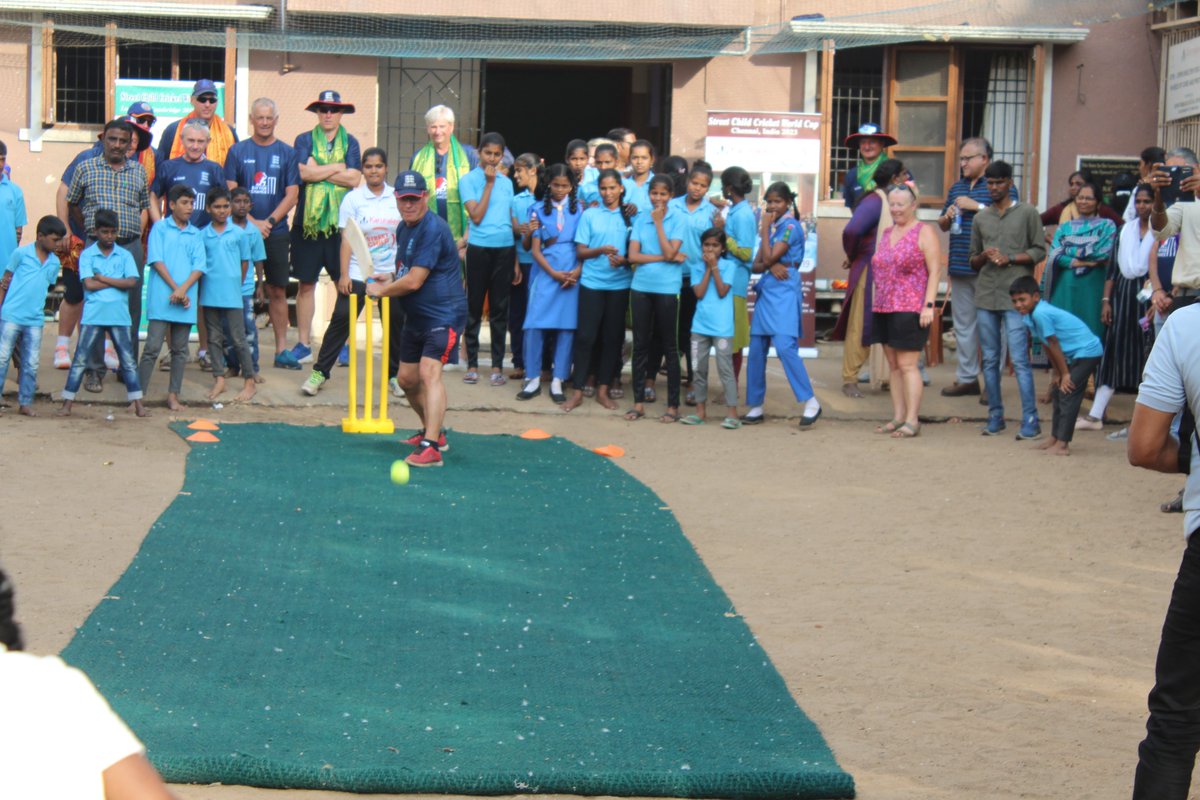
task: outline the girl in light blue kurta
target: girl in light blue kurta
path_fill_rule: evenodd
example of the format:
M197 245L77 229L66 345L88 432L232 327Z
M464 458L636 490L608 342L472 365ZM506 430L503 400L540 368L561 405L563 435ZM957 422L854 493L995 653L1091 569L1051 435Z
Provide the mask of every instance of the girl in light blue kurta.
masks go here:
M638 214L650 210L651 205L648 193L651 179L655 176L652 168L655 156L653 144L646 140L640 139L631 144L629 157L631 173L626 183L626 195L625 202L636 206Z
M753 189L753 183L747 171L740 167L735 166L725 169L721 175L722 193L730 205L723 223L727 236L727 245L729 253L738 266L732 284L735 312L734 358L733 358L735 378L740 374L742 359L742 350L750 344L749 324L746 298L749 281L757 228L753 211L746 198Z
M712 182L712 171L706 162L696 161L688 175L686 193L672 199L669 205L682 215L684 222L684 238L681 245L681 251L686 257L684 268L684 285L680 295L679 332L680 345L685 351L685 360L687 371L687 404L692 405L695 401L693 381L694 369L693 358L689 344L692 321L698 301L694 292L690 291L689 278L698 274L703 276L704 270L700 238L702 233L711 227L717 210L707 196Z
M577 198L571 170L565 164L553 164L545 172L547 189L544 201L534 206L532 253L535 264L530 278L528 307L524 322L525 336L525 355L530 365L529 376L517 399L526 401L541 393L539 369L541 365L545 332L557 332L550 393L553 402L565 403L562 384L569 377L579 301L578 283L581 271L576 252L575 235L583 210Z

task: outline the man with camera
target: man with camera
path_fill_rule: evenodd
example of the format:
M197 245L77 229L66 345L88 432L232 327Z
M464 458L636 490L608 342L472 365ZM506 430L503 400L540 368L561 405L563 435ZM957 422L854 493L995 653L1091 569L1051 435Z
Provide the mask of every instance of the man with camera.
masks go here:
M1179 242L1171 280L1172 288L1169 293L1163 289L1156 290L1152 299L1155 309L1165 315L1195 302L1200 295L1200 207L1194 202L1196 189L1200 189L1200 172L1197 168L1197 156L1190 148L1180 147L1169 152L1165 164L1155 164L1148 181L1154 190L1154 202L1150 218L1152 233L1160 242L1178 234Z

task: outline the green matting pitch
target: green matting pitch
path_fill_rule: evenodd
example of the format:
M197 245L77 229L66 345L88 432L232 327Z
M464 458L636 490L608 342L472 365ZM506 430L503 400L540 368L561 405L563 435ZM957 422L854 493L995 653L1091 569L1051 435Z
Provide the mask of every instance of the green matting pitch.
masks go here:
M686 540L673 514L653 492L609 461L564 440L452 434L445 468L415 471L408 486L389 481L390 464L405 452L395 437L348 435L333 427L248 424L223 427L219 443L195 445L188 456L184 488L151 529L136 558L62 654L85 671L147 745L149 757L169 781L370 792L479 794L551 793L729 798L838 798L854 796L853 778L840 768L816 727L797 706L769 658Z

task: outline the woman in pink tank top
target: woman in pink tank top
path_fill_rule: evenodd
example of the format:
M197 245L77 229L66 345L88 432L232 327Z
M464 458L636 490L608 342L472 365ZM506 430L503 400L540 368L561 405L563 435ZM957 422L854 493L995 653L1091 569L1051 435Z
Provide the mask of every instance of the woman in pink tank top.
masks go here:
M889 434L894 438L912 438L920 433L919 411L923 387L918 365L919 354L926 344L933 317L941 264L940 244L932 228L916 218L917 202L914 189L908 183L890 187L887 197L894 224L880 235L872 261L874 288L872 309L875 321L871 341L882 345L892 373L889 388L893 404L893 419L875 428L876 432Z

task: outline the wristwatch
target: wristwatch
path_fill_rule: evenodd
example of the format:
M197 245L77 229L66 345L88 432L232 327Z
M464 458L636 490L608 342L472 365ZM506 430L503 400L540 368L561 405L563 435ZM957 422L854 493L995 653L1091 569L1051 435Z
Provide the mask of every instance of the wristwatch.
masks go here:
M932 302L928 302L924 305L926 309L930 309L934 308L934 303Z
M266 221L271 225L273 226L277 224L277 220L272 216L268 216Z

